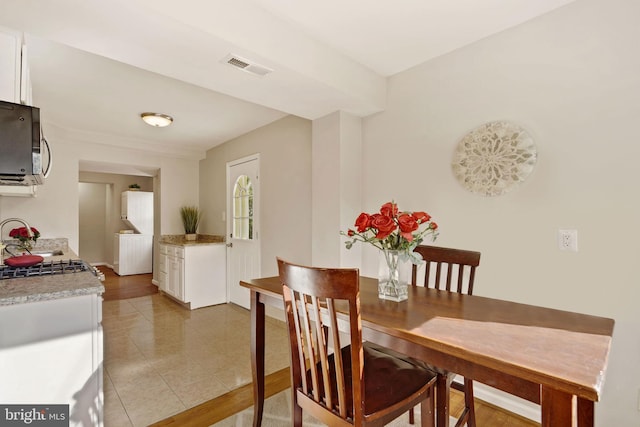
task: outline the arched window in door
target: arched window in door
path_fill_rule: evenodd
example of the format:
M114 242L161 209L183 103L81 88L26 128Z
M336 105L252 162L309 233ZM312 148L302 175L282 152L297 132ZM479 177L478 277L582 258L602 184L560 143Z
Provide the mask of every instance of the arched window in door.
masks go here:
M253 187L250 178L246 175L240 175L237 179L234 185L233 210L233 238L238 239L253 240Z

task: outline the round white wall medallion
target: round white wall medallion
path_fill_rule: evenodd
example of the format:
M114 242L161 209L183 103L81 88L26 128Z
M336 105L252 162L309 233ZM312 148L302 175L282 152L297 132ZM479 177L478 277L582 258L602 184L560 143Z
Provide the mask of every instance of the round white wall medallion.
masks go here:
M504 121L496 121L484 124L473 130L460 141L454 154L452 165L453 173L463 187L474 193L487 196L497 196L507 192L526 179L532 171L535 165L537 157L536 145L530 135L520 126Z

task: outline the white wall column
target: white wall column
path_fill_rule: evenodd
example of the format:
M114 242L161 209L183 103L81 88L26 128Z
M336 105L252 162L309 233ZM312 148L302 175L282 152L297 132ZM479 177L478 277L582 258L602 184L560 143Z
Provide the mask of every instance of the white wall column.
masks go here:
M344 245L345 237L340 235L340 231L352 226L361 209L362 187L361 183L362 167L362 123L361 118L342 112L336 112L319 119L314 120L312 124L312 265L317 266L348 267L359 267L361 262L361 251L359 245L350 250L346 250Z

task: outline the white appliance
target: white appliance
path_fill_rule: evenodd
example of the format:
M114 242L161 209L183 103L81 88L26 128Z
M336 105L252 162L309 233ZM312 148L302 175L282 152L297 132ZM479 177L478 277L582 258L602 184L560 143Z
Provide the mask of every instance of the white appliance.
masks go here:
M114 237L114 270L119 276L127 275L152 273L153 247L153 193L141 191L124 191L121 198L121 218L125 224L132 228L133 232L126 232L116 233Z

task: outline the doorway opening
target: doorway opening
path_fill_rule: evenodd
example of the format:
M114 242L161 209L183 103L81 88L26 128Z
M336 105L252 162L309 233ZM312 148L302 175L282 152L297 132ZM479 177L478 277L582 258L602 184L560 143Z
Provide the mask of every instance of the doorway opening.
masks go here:
M114 247L117 240L113 237L132 228L121 219L122 195L126 191L133 190L153 193L153 228L152 259L155 260L155 249L160 230L159 189L160 170L153 168L142 168L134 166L93 162L80 161L78 189L79 193L79 257L93 265L104 265L113 268L116 261L115 257L118 248Z

